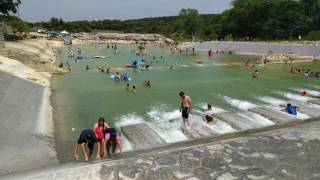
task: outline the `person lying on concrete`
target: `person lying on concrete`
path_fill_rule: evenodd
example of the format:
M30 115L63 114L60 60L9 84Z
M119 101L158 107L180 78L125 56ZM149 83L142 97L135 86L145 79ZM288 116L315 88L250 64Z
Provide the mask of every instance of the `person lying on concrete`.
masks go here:
M123 147L121 143L120 138L115 128L107 128L105 132L105 139L103 147L104 147L104 158L107 158L105 157L110 156L110 148L112 149L112 153L114 154L117 148L118 145L119 147L121 156L122 154L123 156Z
M93 152L94 148L94 146L98 141L96 137L96 135L94 131L90 129L86 129L82 131L79 138L77 142L74 146L74 159L77 160L79 159L78 152L77 154L78 149L78 145L80 145L82 150L82 151L85 161L88 161L90 158ZM98 148L99 150L99 146L98 144ZM88 152L89 149L89 154ZM98 156L98 151L97 154ZM86 149L88 148L88 150ZM87 145L87 148L86 147Z
M297 115L297 111L300 109L296 106L294 106L289 103L288 103L285 109L285 111L289 114L293 115Z
M94 131L97 139L98 140L97 145L98 146L97 150L97 154L96 159L100 159L100 154L102 146L103 148L104 142L104 133L108 127L109 129L109 125L106 123L104 118L102 117L101 117L97 120L99 121L95 123L92 130ZM104 151L104 148L103 149Z

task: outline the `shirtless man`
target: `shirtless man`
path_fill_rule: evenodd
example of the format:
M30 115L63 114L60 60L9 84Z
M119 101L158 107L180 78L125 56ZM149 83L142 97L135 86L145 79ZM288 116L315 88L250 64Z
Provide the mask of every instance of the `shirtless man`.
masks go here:
M192 105L190 97L183 92L181 91L179 94L179 95L182 99L181 105L180 108L180 112L182 112L182 116L184 125L186 128L190 128L190 125L188 117L189 117L189 114L192 110ZM186 125L187 123L187 127Z

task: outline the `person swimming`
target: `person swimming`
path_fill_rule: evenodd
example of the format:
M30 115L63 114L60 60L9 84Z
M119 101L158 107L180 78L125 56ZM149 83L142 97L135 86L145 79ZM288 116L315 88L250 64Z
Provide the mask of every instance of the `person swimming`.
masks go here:
M301 95L306 97L310 95L305 91L304 91L300 93L302 94Z
M128 82L126 85L126 90L130 91L131 89L130 88L130 84Z
M133 84L131 92L132 91L134 93L136 93L136 86L134 85Z
M253 78L258 78L258 72L259 74L258 70L255 70L252 75Z

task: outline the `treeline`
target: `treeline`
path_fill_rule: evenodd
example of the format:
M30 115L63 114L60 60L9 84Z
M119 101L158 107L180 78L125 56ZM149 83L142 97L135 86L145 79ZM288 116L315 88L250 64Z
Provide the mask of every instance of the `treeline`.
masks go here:
M48 22L32 23L25 23L29 27L42 27L48 30L54 30L59 31L66 30L72 32L90 32L94 30L103 30L118 31L128 33L158 33L177 40L187 39L208 40L220 39L229 40L257 39L262 40L272 40L297 39L300 35L303 39L312 40L320 40L320 0L234 0L232 3L232 8L220 14L199 15L197 10L193 9L182 9L178 16L167 17L147 18L135 20L110 20L88 21L81 21L65 22L61 19L53 18Z

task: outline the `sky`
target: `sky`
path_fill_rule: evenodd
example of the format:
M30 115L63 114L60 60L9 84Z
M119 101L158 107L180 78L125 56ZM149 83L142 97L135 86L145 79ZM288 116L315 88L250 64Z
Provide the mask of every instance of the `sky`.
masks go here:
M19 16L24 20L31 22L47 21L52 17L56 17L61 18L65 21L82 20L91 20L114 19L135 19L147 17L172 16L177 15L182 8L195 8L202 14L207 14L220 13L232 6L230 4L232 0L23 0L19 8Z

